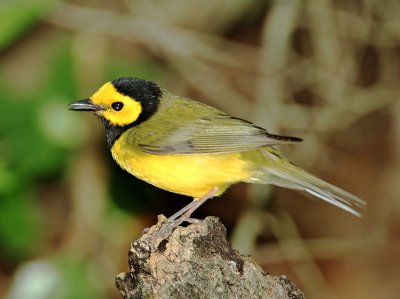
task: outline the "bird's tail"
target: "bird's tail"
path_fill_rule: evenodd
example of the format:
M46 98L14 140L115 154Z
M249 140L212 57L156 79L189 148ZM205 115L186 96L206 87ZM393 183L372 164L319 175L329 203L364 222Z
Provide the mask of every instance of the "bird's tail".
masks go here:
M275 156L275 162L269 163L265 170L265 183L273 184L279 186L287 188L301 190L313 195L356 216L361 217L362 213L366 206L366 202L354 195L340 188L322 180L297 167L287 160L283 158ZM268 160L271 160L270 152L265 151Z

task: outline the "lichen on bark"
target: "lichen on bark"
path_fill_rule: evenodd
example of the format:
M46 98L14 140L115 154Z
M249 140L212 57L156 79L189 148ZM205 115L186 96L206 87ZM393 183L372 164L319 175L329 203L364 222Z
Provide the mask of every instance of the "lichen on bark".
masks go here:
M242 256L232 248L226 237L226 229L217 217L208 217L199 224L192 224L186 227L179 226L165 237L158 232L163 229L165 222L165 216L159 216L158 223L153 226L138 239L132 242L129 254L129 262L130 272L119 274L116 279L117 286L123 298L183 298L242 298L303 299L304 295L284 276L275 277L265 273L250 257Z

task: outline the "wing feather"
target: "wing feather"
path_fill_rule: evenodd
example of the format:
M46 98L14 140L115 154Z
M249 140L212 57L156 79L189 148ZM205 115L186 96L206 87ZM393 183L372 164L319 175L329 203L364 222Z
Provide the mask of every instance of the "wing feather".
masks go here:
M142 150L148 153L161 155L166 154L199 154L226 153L251 150L265 146L271 146L281 144L292 143L301 141L301 138L274 135L269 133L264 129L244 120L227 116L227 115L220 114L209 117L203 117L185 124L182 126L173 130L158 140L153 141L151 144L141 144L139 145Z

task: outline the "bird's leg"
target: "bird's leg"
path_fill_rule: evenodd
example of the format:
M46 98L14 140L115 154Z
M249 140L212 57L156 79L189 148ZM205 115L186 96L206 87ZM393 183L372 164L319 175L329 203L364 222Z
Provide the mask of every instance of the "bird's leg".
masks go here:
M192 223L198 223L202 220L190 218L192 213L210 198L214 196L218 190L218 187L214 187L202 197L194 200L187 205L171 216L165 221L165 225L158 231L153 235L153 238L160 239L164 239L168 237L174 229L182 223L186 221Z
M197 205L198 200L195 199L178 211L169 217L168 217L167 221L169 222L173 222L174 221L178 218L180 217L196 205Z
M197 198L167 219L167 222L172 223L174 228L175 227L179 225L183 222L186 221L192 223L198 223L199 221L200 220L191 218L191 214L204 203L215 195L217 191L217 187L214 187L202 197L197 199Z
M176 221L180 221L180 223L181 223L185 221L192 223L198 223L202 220L191 218L192 213L209 199L215 196L216 192L218 191L218 187L214 187L202 197L197 199L194 199L191 204L187 205L190 206Z

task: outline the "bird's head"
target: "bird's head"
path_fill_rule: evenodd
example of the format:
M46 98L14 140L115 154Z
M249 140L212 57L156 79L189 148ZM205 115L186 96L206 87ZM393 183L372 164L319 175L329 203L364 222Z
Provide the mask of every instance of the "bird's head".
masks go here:
M145 80L129 77L124 77L106 83L90 97L87 99L77 101L70 104L68 109L79 111L89 111L93 112L101 118L107 125L117 127L134 126L146 120L156 112L160 101L161 91L160 87L155 83Z

